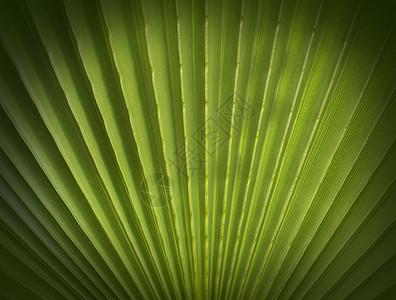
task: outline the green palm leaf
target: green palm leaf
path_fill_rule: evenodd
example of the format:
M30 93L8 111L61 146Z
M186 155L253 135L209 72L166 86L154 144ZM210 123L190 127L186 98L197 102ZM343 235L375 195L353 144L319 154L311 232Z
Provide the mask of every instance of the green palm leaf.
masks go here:
M396 7L394 1L350 0L263 0L223 1L55 0L15 1L3 0L0 10L0 297L6 299L142 299L287 299L394 298L396 294Z

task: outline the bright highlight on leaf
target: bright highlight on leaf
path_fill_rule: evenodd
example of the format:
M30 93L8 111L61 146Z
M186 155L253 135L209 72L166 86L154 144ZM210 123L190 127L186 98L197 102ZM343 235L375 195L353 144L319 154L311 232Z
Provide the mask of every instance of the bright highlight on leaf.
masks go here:
M0 7L0 299L15 299L394 299L396 295L396 5L393 0L166 0L162 1L124 0L2 0Z

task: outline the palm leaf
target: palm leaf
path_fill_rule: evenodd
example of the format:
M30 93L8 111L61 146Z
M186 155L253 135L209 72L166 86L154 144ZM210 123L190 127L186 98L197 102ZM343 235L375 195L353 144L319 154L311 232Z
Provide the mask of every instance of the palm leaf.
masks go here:
M265 0L221 1L55 0L15 1L3 0L0 9L0 295L6 299L126 299L130 298L189 299L257 299L318 298L391 299L396 296L396 130L396 8L393 1Z

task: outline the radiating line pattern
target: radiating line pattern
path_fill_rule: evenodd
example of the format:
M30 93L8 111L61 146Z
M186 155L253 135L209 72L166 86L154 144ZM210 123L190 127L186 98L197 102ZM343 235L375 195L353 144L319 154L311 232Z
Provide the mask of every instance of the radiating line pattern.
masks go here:
M379 299L396 299L396 3L391 0L174 0L151 1L135 0L2 0L0 7L0 299Z

